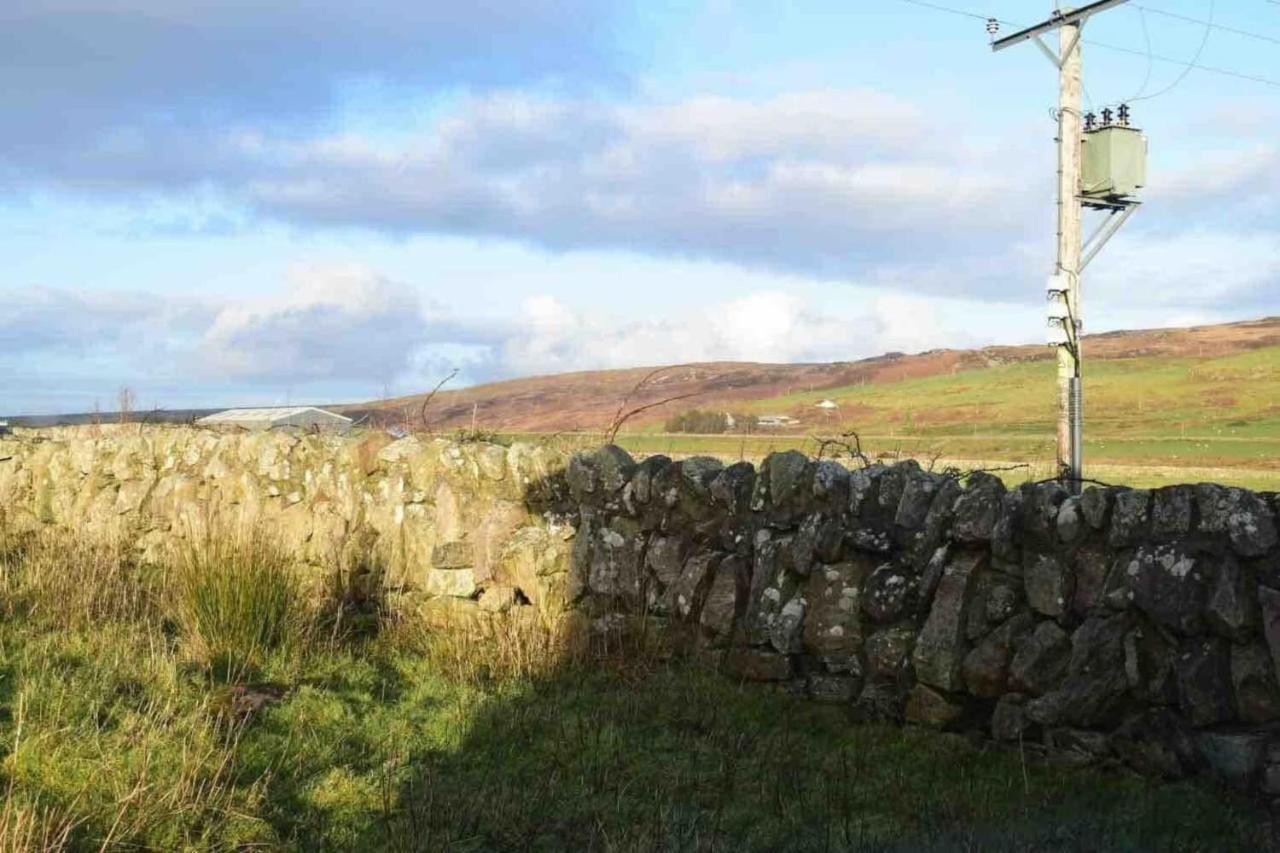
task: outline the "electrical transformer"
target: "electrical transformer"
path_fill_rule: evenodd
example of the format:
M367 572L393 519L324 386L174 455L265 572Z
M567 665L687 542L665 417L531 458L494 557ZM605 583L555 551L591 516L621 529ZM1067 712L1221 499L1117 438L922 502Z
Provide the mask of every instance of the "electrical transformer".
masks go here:
M1124 126L1112 125L1085 131L1083 138L1083 153L1081 177L1082 194L1085 198L1112 203L1122 202L1135 196L1146 183L1147 140L1138 129Z

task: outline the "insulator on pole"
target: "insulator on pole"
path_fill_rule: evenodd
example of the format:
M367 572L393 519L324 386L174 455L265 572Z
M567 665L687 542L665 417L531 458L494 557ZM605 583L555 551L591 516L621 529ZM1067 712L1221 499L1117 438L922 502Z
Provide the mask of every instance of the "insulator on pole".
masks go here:
M1000 22L994 18L988 18L986 22L986 30L989 35L993 37L999 33L1000 27Z

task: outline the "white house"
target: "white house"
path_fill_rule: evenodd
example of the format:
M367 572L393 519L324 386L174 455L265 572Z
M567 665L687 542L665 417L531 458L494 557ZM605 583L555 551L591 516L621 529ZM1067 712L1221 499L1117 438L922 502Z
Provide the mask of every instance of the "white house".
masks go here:
M785 428L799 425L800 421L788 415L775 414L771 415L763 415L756 419L756 427L763 429L772 429Z

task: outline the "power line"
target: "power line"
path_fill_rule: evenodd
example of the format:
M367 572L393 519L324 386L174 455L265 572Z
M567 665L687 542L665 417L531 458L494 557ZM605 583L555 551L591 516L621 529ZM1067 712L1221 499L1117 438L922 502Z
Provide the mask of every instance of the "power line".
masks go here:
M1133 98L1132 101L1149 100L1164 94L1176 88L1190 73L1203 54L1213 31L1213 20L1216 10L1216 0L1210 0L1209 11L1209 20L1205 22L1204 34L1196 52L1191 60L1175 80L1164 88L1152 94ZM1151 54L1149 42L1147 48L1148 55Z
M1158 54L1150 54L1153 59L1203 71L1280 88L1280 80L1273 79L1202 64L1181 59L1169 57ZM1092 46L1146 58L1146 52L1087 39L1081 40Z
M1213 29L1280 45L1280 38L1220 24L1215 21L1196 18L1160 9L1144 6L1137 4L1136 8L1164 17L1208 26Z
M1280 88L1280 80L1265 77L1202 64L1197 61L1189 62L1184 59L1170 57L1083 38L1081 41L1092 46L1145 58L1149 55L1154 60L1169 63L1210 73ZM1002 25L1011 26L1019 26L1015 23L966 10L924 0L898 0L902 2L959 16L983 21L996 20ZM1203 24L1208 22L1201 20L1195 22Z
M993 19L988 16L983 15L930 2L926 2L926 0L901 0L910 4L969 18L985 21Z

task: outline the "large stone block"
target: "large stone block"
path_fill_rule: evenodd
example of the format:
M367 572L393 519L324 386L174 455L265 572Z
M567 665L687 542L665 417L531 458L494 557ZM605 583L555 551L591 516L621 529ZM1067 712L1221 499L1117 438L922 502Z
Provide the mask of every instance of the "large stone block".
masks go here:
M894 523L903 528L914 530L922 526L934 500L943 478L923 471L914 471L907 476L894 518Z
M866 675L871 678L895 681L901 679L910 670L910 659L917 637L916 630L909 625L899 625L876 631L867 638L864 645L864 654L866 661Z
M816 566L808 581L804 598L807 608L803 636L804 650L818 657L834 672L861 672L860 653L863 647L864 633L859 605L870 566L865 559L834 564Z
M1082 493L1080 501L1080 509L1085 520L1093 530L1103 530L1107 525L1113 496L1111 489L1094 486L1090 486Z
M1186 640L1176 665L1180 711L1193 726L1207 726L1230 721L1234 718L1233 694L1231 676L1230 646L1220 638Z
M773 523L785 524L806 514L812 502L812 482L814 466L805 455L797 451L786 451L771 454L764 459L756 484L752 508L765 511Z
M698 617L710 586L716 575L716 571L723 559L723 555L712 553L700 553L692 556L686 560L680 576L667 592L666 610L683 618L689 619Z
M1202 559L1181 548L1171 545L1141 546L1124 569L1123 578L1132 604L1158 623L1176 632L1188 635L1198 633L1203 625L1203 613L1208 593L1208 581Z
M867 578L861 602L863 611L876 623L885 624L894 622L906 615L914 613L919 597L919 584L916 575L896 564L889 562L877 565Z
M1151 493L1146 490L1123 489L1116 491L1108 540L1113 547L1124 547L1138 543L1145 537L1149 529Z
M1256 641L1245 645L1234 645L1231 650L1231 673L1236 708L1242 721L1253 724L1272 722L1280 718L1280 689L1269 651L1264 644Z
M1066 605L1072 594L1072 579L1068 566L1058 555L1051 553L1028 553L1024 567L1024 585L1027 601L1033 609L1042 614L1055 618L1061 617L1066 610Z
M989 541L1001 513L1002 503L1006 490L1002 481L993 475L980 472L971 476L965 489L955 503L952 535L957 541L974 543Z
M1190 531L1192 523L1192 513L1195 500L1195 489L1191 486L1171 486L1156 490L1153 495L1151 517L1153 535L1160 538L1170 538L1184 536Z
M739 557L730 556L722 560L716 568L706 593L699 620L700 625L706 633L722 641L728 641L746 601L747 587L746 567Z
M425 577L424 590L427 595L463 598L471 598L479 591L474 572L468 568L446 570L442 569L435 569L427 572Z
M1030 633L1018 638L1017 652L1013 656L1009 666L1010 683L1014 690L1038 696L1054 690L1065 677L1072 651L1071 638L1053 621L1040 621Z
M1237 642L1245 642L1254 631L1259 621L1256 585L1249 571L1241 566L1232 556L1228 555L1218 564L1206 607L1206 615L1209 625L1220 635Z
M949 696L924 684L916 684L909 693L905 709L905 718L908 722L933 728L945 729L957 723L964 717L966 709L963 703L956 697Z
M1073 726L1094 727L1111 723L1122 708L1128 684L1125 668L1125 638L1132 627L1132 621L1124 615L1104 618L1098 617L1087 619L1071 637L1071 654L1065 679L1058 688L1028 703L1026 709L1028 719L1042 726Z
M641 563L644 547L644 534L637 522L626 517L615 517L605 526L598 528L592 548L589 579L589 589L598 595L618 597L637 602L640 596L642 580Z
M956 691L962 686L961 667L967 648L965 632L971 590L977 575L989 558L982 552L960 552L946 564L933 599L932 606L913 653L913 662L918 679L923 683L949 691Z
M962 675L966 689L973 695L986 698L996 698L1005 692L1010 662L1013 658L1015 646L1032 628L1034 620L1028 613L1013 617L993 631L973 648L965 658L962 667ZM1066 646L1069 653L1069 639ZM1063 664L1067 660L1064 653Z
M753 466L746 462L737 462L723 469L711 483L710 490L712 498L732 515L741 515L750 512L751 496L755 486L756 473Z

